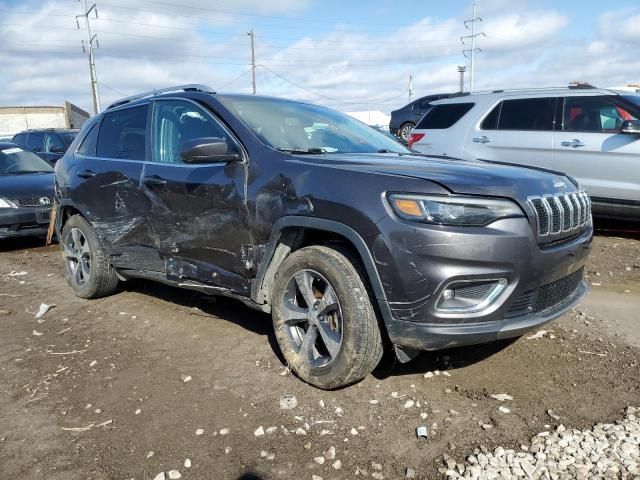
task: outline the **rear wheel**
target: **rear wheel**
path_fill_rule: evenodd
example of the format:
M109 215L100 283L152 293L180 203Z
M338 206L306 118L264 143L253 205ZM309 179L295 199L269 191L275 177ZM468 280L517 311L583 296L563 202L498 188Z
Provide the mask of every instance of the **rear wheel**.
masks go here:
M101 245L95 231L87 221L79 215L74 215L67 221L62 230L62 237L60 241L64 262L64 272L67 282L73 289L75 294L82 298L96 298L109 295L115 291L118 283L117 275Z
M383 353L381 336L376 315L362 276L348 254L323 246L312 246L296 251L285 260L276 274L272 307L275 332L279 344L285 358L294 372L303 380L322 389L338 388L361 380L377 366Z
M402 140L406 142L408 142L411 134L411 132L415 126L413 123L408 122L404 124L403 124L400 129L399 131L399 135Z

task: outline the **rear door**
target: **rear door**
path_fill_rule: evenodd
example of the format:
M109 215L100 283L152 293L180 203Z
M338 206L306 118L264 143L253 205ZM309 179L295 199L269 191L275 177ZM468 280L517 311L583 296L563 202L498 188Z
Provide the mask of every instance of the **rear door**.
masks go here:
M472 126L467 135L465 146L466 156L479 159L508 163L514 163L534 166L551 169L553 164L553 133L555 121L557 98L553 97L541 97L543 98L504 99L493 106L484 117L482 117Z
M186 141L204 138L226 139L229 149L241 152L241 147L229 130L210 112L191 100L181 99L159 99L154 102L152 121L152 150L149 163L145 165L142 186L151 204L149 216L159 251L166 262L166 272L169 277L191 279L199 282L210 283L248 294L246 258L250 253L251 243L245 192L246 162L187 164L182 162L181 153Z
M554 168L564 171L578 180L581 185L597 201L633 200L640 203L640 136L619 133L624 120L640 120L640 113L633 105L622 103L617 96L572 96L564 98L562 128L554 134Z
M45 134L42 132L29 132L26 143L26 148L37 154L46 160L46 156L44 154L44 142Z
M146 218L150 202L140 190L140 183L144 162L147 158L147 126L149 106L147 104L121 108L105 114L100 123L93 126L82 141L76 152L73 172L75 184L71 191L72 201L86 215L113 257L113 263L120 268L127 268L147 270L162 270L163 266L157 254Z

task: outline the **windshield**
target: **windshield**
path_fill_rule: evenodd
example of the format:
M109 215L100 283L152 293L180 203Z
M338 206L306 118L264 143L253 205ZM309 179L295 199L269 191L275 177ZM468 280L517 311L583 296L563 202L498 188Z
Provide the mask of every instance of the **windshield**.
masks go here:
M54 172L50 164L32 152L26 151L16 146L0 147L0 175L13 175L37 173L45 173Z
M221 102L247 125L265 144L279 150L294 153L375 153L379 152L390 153L411 153L405 147L385 135L345 114L323 107L278 99L254 97L232 97L218 96Z

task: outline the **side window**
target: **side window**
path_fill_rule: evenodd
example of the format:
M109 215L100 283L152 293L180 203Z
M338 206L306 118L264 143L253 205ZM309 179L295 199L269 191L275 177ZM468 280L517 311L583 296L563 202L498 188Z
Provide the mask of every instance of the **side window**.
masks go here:
M98 129L99 122L96 122L90 129L83 139L77 151L79 155L89 156L93 157L96 156L96 152L98 132L99 128Z
M152 138L152 161L160 163L182 163L181 154L185 142L200 138L216 138L228 141L228 135L226 131L218 122L213 120L203 109L191 103L177 100L156 101L153 109Z
M495 106L489 114L485 118L481 124L481 130L494 130L498 128L498 123L503 102L501 102Z
M446 129L451 127L461 119L474 105L474 103L453 103L455 104L436 105L431 108L417 124L416 129Z
M20 146L24 147L26 144L26 140L27 134L23 133L17 135L13 138L12 143L14 143Z
M99 130L97 144L97 157L136 160L146 160L146 125L148 105L137 106L105 114Z
M425 110L431 107L429 105L430 102L436 100L432 98L430 99L423 99L418 101L417 104L417 109L420 110Z
M503 101L498 123L498 130L547 131L552 131L554 128L554 122L556 98L534 98L532 99L521 99L507 100Z
M34 152L43 152L44 133L40 132L33 132L29 134L27 139L26 148Z
M566 97L563 115L563 130L577 132L615 133L619 131L624 121L637 119L625 109L615 104L605 97L591 96L584 97Z
M66 147L60 138L58 134L54 133L47 133L46 136L44 149L45 153L49 153L58 154L66 152Z

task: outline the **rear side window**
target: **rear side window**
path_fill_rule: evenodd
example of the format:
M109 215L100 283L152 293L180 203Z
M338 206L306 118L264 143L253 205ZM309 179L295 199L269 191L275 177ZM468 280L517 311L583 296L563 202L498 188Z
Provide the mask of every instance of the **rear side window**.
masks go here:
M98 157L119 159L140 160L146 160L146 128L148 105L144 105L105 114L98 133L97 152Z
M44 137L44 133L40 132L33 132L28 135L26 147L30 150L34 152L42 152L43 150Z
M26 142L26 139L27 135L23 133L16 135L11 142L21 146L25 146Z
M535 98L533 99L523 99L505 100L492 111L483 124L487 123L487 129L494 129L497 127L492 128L491 122L495 122L496 116L498 116L497 125L498 130L542 131L552 131L554 128L554 123L556 98ZM494 113L497 109L500 113Z
M417 125L415 129L446 129L451 127L461 119L474 105L474 103L454 103L456 104L437 105L433 106L424 116Z
M90 129L82 141L77 151L78 154L92 157L96 156L96 151L98 132L98 128L99 122L96 122Z

